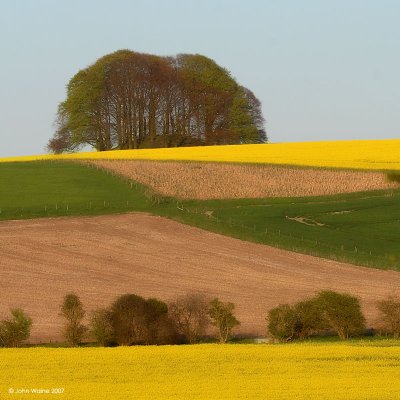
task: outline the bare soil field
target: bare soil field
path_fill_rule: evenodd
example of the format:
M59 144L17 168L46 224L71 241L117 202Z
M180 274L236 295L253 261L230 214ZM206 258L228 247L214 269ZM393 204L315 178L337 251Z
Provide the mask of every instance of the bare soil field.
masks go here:
M376 316L375 301L400 289L400 273L364 268L290 252L234 239L187 226L170 220L145 214L127 214L93 217L42 219L0 222L0 317L6 317L11 307L21 307L33 318L32 341L41 342L61 340L60 334L62 321L58 314L63 297L67 292L75 292L80 296L87 310L109 305L117 296L127 293L134 293L147 297L157 297L167 301L189 291L199 291L236 304L237 316L242 324L236 332L245 334L266 335L265 315L269 309L283 302L295 302L323 289L331 289L349 292L359 296L369 324L373 326Z
M190 162L171 162L128 160L100 160L91 162L99 167L107 169L151 187L157 192L163 195L177 197L183 199L216 199L314 196L356 192L372 190L396 188L398 184L388 182L384 173L376 172L318 169L264 165Z

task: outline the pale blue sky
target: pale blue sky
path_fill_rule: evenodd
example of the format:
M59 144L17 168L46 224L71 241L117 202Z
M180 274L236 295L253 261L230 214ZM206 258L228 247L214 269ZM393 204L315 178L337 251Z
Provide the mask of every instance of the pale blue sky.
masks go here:
M90 64L102 55L124 48L161 55L173 55L179 53L200 53L210 57L229 70L240 83L252 89L262 102L271 142L400 137L400 0L155 0L151 1L137 0L0 0L0 70L1 78L0 101L0 156L41 153L53 131L53 123L58 103L64 99L66 82L80 69Z

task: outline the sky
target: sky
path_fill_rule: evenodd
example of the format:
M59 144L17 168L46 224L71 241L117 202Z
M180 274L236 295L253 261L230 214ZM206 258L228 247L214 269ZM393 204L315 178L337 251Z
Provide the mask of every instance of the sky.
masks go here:
M208 56L230 71L239 83L251 89L262 102L267 132L271 142L395 138L400 136L400 0L151 0L0 0L0 156L25 155L43 153L48 140L54 132L54 122L58 104L65 99L65 86L75 73L93 63L101 56L122 49L161 55L175 55L181 53L198 53Z

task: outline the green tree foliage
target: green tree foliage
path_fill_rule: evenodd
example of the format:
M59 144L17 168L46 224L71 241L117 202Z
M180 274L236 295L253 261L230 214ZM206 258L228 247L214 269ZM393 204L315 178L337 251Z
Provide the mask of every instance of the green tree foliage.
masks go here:
M387 178L389 182L393 182L400 183L400 173L398 172L389 172L391 173L387 173Z
M90 145L100 151L114 149L127 149L147 147L164 147L207 144L254 143L267 141L260 102L251 91L238 85L229 72L207 57L200 55L181 54L176 57L162 57L125 50L121 50L98 59L93 65L78 72L69 82L67 88L67 98L59 106L56 124L58 128L48 144L49 150L54 152L73 151L84 145Z
M381 315L384 330L392 334L394 338L399 339L400 337L400 297L390 296L387 298L382 300L377 303L377 307Z
M3 320L0 323L0 346L9 347L19 347L23 341L28 339L30 335L31 325L32 327L32 321L30 317L24 313L22 309L17 308L11 310L12 318Z
M218 333L219 343L226 343L229 338L234 327L240 325L240 323L235 317L233 313L234 307L234 303L225 303L221 302L217 297L210 302L209 314L213 325L217 327Z
M74 293L70 293L65 296L63 302L61 306L61 311L60 315L66 319L63 333L66 340L71 346L78 346L82 341L87 331L87 329L82 323L85 313L83 306L78 296Z
M230 109L230 125L232 129L232 132L239 136L241 143L258 143L259 134L256 126L253 122L249 103L242 89L240 87L234 95Z
M312 298L296 303L294 306L294 310L297 318L296 325L296 336L301 340L308 338L314 334L320 333L329 328L328 327L326 322L321 316L321 308L316 298Z
M346 340L351 336L361 335L365 329L365 319L362 313L358 298L346 293L338 293L334 291L327 290L319 293L315 300L320 308L321 316L327 325L336 332L341 340Z
M179 333L184 336L187 341L192 344L198 342L201 337L205 334L206 329L210 322L209 315L209 301L205 295L198 293L190 293L178 297L174 302L169 305L169 314L176 326Z

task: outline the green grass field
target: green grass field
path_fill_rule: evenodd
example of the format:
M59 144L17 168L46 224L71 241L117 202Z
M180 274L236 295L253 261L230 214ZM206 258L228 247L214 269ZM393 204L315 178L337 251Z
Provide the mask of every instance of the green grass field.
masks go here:
M0 163L0 220L71 215L90 215L116 213L132 211L143 211L172 218L185 223L238 238L271 245L295 251L367 266L400 270L400 190L362 193L310 198L260 199L197 201L179 201L169 198L159 198L142 186L108 174L101 170L69 162L40 162L12 163Z
M0 165L0 220L33 218L37 217L75 215L92 215L125 212L131 210L148 209L147 200L143 194L143 190L132 190L126 182L103 171L82 166L78 164L69 162L40 162L7 163Z
M54 349L48 348L0 349L0 399L44 398L73 399L175 399L269 399L280 400L295 399L392 400L400 397L400 346L394 340L377 342L357 341L346 343L315 343L264 345L222 345L214 344L167 346L143 346L108 348L74 348ZM18 390L28 390L32 389L58 390L59 394L17 394Z

